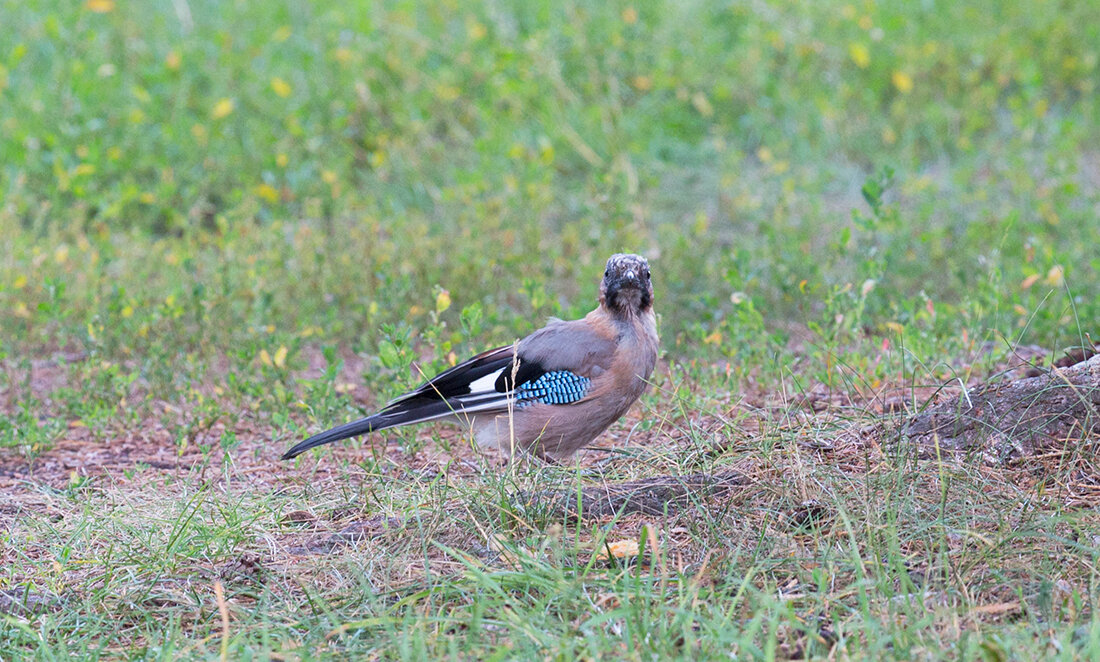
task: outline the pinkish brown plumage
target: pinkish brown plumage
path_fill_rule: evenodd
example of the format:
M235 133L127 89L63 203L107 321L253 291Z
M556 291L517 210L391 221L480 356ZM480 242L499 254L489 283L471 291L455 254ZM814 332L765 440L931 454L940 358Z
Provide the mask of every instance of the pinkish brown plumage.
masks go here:
M542 457L560 460L569 457L621 417L646 389L658 357L658 340L652 304L653 292L648 262L638 255L616 254L609 259L600 288L599 306L580 320L556 320L515 344L489 350L438 375L411 392L391 402L378 413L315 435L294 446L283 457L289 459L315 446L385 428L433 420L455 421L470 427L479 445L498 448L507 453L520 449Z

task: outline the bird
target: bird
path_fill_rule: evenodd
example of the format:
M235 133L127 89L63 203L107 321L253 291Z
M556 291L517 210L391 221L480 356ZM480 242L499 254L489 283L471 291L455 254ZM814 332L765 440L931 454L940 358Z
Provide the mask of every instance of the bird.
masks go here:
M515 457L518 450L550 462L564 461L607 429L645 392L657 362L659 350L649 262L641 255L620 253L608 258L599 289L598 306L583 318L566 321L552 317L546 325L517 342L485 351L440 373L413 390L394 399L373 415L326 430L296 444L282 455L283 461L325 444L389 428L437 420L457 422L468 427L480 448L497 448L507 457Z

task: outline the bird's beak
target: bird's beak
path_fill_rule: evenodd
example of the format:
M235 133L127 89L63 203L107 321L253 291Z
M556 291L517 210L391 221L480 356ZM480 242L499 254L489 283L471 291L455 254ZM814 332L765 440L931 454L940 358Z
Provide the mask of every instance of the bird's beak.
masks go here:
M618 290L624 287L635 288L639 288L643 287L639 272L631 269L621 273L610 285L614 290Z

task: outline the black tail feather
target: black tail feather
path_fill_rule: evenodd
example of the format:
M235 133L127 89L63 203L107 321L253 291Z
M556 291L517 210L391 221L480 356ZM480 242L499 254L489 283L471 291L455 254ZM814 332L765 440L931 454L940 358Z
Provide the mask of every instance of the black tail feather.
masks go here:
M293 458L309 449L332 442L397 426L453 417L465 409L461 400L453 402L425 397L403 399L394 403L372 416L338 426L312 436L298 443L282 455L281 459L285 460ZM484 395L475 399L479 409L483 409L504 406L501 395L493 393L486 403Z
M368 433L389 426L379 421L380 415L376 415L344 424L314 435L298 443L282 455L281 460L287 460L293 458L312 448L332 442Z

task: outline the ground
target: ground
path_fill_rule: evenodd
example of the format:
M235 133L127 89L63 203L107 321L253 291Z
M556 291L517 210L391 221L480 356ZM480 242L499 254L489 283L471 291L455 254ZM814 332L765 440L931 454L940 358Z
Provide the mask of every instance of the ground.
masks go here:
M957 452L906 431L913 417L1048 368L1096 343L1100 279L1099 14L1094 4L1017 1L926 5L892 2L405 2L30 2L0 7L0 659L711 658L1091 659L1100 656L1097 440L1088 408L1059 438L1009 454L1001 429ZM334 444L283 463L278 455L306 435L365 414L457 360L528 334L551 316L575 318L592 309L606 256L621 250L646 254L653 268L662 356L649 393L576 460L556 465L475 450L460 429L427 425Z
M236 657L250 650L291 657L357 652L383 655L405 646L407 655L446 651L459 632L477 632L462 642L467 654L482 655L503 646L517 654L597 655L619 640L624 655L777 654L787 658L835 652L840 641L851 655L936 656L933 641L979 637L981 647L1009 654L982 633L1010 632L1029 641L1028 656L1088 648L1097 629L1065 627L1090 609L1085 599L1095 575L1100 475L1091 452L1079 448L992 466L974 455L922 460L913 449L892 448L898 416L888 386L870 397L820 388L805 397L776 393L756 401L708 399L707 412L696 409L666 364L656 378L654 393L573 464L552 467L530 459L508 464L496 453L480 453L454 428L422 429L417 438L385 435L324 449L293 463L280 462L279 433L259 418L240 420L231 430L238 443L225 448L226 426L216 422L180 449L158 421L144 421L113 433L107 445L81 426L71 428L48 450L30 459L6 455L1 466L6 536L3 564L25 581L4 591L8 614L63 630L90 617L101 626L66 637L74 650L91 645L113 655L135 650L162 650L168 637L192 642L172 654L203 655L227 645ZM736 474L739 482L715 495L693 486L686 501L668 502L664 512L576 518L540 508L529 494L588 486L609 489L632 478ZM636 540L642 556L608 561L604 546ZM1028 363L997 367L1022 374Z

